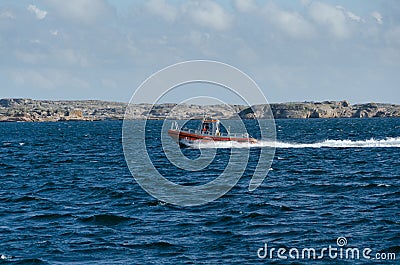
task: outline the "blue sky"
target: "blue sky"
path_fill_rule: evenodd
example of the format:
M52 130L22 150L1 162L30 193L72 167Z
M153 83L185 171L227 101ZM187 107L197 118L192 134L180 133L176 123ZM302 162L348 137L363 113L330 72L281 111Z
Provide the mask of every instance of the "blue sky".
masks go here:
M197 59L215 60L230 64L244 71L257 82L270 102L338 100L348 99L351 103L376 102L400 103L400 3L396 0L372 0L334 1L314 0L254 1L248 0L228 1L166 1L160 0L138 1L75 0L63 1L48 0L28 1L2 0L0 4L0 97L20 97L38 99L96 99L128 102L137 87L151 74L169 65L183 61ZM189 96L194 86L188 86L186 90L182 89L181 98L176 97L177 102ZM220 91L214 97L229 98ZM174 96L169 96L168 101L174 101Z

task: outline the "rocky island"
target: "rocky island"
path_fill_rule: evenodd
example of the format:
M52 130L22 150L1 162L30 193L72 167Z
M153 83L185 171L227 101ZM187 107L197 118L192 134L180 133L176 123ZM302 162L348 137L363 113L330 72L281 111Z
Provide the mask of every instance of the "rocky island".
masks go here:
M172 103L152 106L152 104L142 104L130 105L128 109L129 118L138 120L151 119L163 119L167 117L170 119L184 119L197 118L201 117L205 114L220 119L228 119L240 116L245 119L263 118L270 117L271 111L276 119L301 118L359 118L382 117L400 117L400 105L390 104L374 103L358 104L352 105L347 101L326 101L322 102L313 102L279 103L267 105L256 105L251 108L243 105L186 105L188 104L179 105ZM44 122L57 121L86 121L109 120L123 120L128 104L127 103L92 100L62 101L22 99L6 98L8 99L0 99L0 121L4 122L9 121Z

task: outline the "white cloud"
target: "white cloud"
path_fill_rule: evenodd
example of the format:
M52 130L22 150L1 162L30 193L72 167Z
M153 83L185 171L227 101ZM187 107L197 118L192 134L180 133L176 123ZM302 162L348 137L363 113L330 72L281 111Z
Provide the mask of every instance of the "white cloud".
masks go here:
M51 0L44 0L43 2L47 4L57 15L57 17L60 17L71 22L90 24L101 21L108 21L107 19L112 15L113 10L105 0L69 0L65 1Z
M382 15L378 12L374 11L371 15L376 21L378 24L383 24L383 19Z
M34 5L29 5L27 8L28 11L35 15L38 20L41 20L45 18L47 14L47 11L43 10L41 10Z
M168 4L165 0L148 0L150 1L146 1L146 6L149 11L154 14L160 16L165 20L168 22L172 22L176 19L177 15L177 8L176 8L172 5Z
M208 43L210 38L210 34L206 33L203 33L198 31L192 30L190 33L189 37L189 41L194 45L198 47L204 46L204 45Z
M21 86L25 85L29 85L34 87L38 87L46 89L53 89L54 87L54 82L53 82L49 79L43 75L43 74L33 70L29 70L27 71L18 71L14 72L12 76L15 84Z
M346 23L346 17L344 13L340 10L330 5L320 2L313 2L310 7L309 10L311 18L320 25L328 28L329 31L337 37L342 38L348 37L350 35L350 31L348 26Z
M241 12L248 13L246 12L251 12L257 9L257 6L254 0L235 0L234 3L235 9Z
M337 5L339 6L336 6L337 9L342 11L346 16L348 18L353 21L360 22L366 22L359 16L358 16L351 12L346 10L344 7Z
M52 47L54 48L48 50L39 52L39 51L24 49L19 49L14 51L15 58L20 62L26 64L33 65L36 67L41 65L44 63L52 63L58 66L70 66L87 67L91 65L91 64L86 53L81 51L76 51L72 49L66 48ZM40 45L40 40L31 40L30 43L33 44Z
M258 54L251 48L247 46L246 46L238 49L236 53L238 57L239 57L241 62L245 63L250 64L256 63L259 58Z
M46 54L41 53L33 52L22 50L16 50L14 53L16 58L20 61L26 64L37 64L46 60L46 58L48 58ZM31 43L34 43L32 40Z
M132 84L139 84L150 74L169 64L189 59L209 58L234 64L251 74L268 94L272 101L333 99L344 96L355 103L370 98L377 101L391 101L400 102L400 98L394 92L400 81L399 76L395 74L400 62L400 25L394 8L371 3L367 6L355 4L340 6L324 0L303 1L304 5L273 0L261 1L257 0L251 1L230 0L225 2L204 0L141 1L123 4L108 0L39 0L21 4L9 0L0 9L0 53L5 73L2 86L11 88L4 92L9 96L23 95L39 98L78 98L97 97L103 99L129 100ZM47 13L43 20L38 21L35 13L26 9L31 2ZM373 18L370 13L375 10L381 13ZM379 22L384 23L385 27L379 26ZM378 72L374 78L370 74ZM377 86L382 87L377 94ZM28 23L34 20L41 23ZM392 99L387 95L392 92Z
M32 69L24 69L10 72L13 82L18 86L28 86L30 89L35 88L43 90L54 90L58 88L63 87L76 88L81 90L83 89L87 89L90 87L87 81L79 78L77 76L70 73L62 70L48 69L30 70Z
M303 16L296 12L282 10L275 5L271 3L263 9L263 14L267 19L269 21L291 37L300 38L308 38L313 36L315 32L313 27Z
M307 6L311 4L312 2L312 0L300 0L300 2L303 6Z
M352 20L359 22L363 21L364 20L360 17L349 11L347 11L346 14L348 17L349 18Z
M190 6L188 11L190 16L194 21L196 23L202 26L210 28L217 30L224 30L229 29L233 21L232 16L225 11L222 7L215 2L207 1L202 1L194 5Z
M0 11L0 19L15 19L15 17L13 13L10 11L6 10L4 11Z
M107 88L110 89L118 89L118 85L116 81L115 83L115 80L110 79L106 78L102 78L101 81L102 86Z
M388 30L385 35L386 40L389 45L396 46L399 48L400 48L400 26L395 26ZM398 50L398 53L400 53L400 50Z
M57 60L59 61L60 65L72 65L82 67L86 67L90 66L90 62L87 55L84 52L76 51L72 49L64 49L60 48L62 49L56 49L52 51L52 57Z
M59 31L57 30L51 30L49 31L51 35L56 36L58 35Z

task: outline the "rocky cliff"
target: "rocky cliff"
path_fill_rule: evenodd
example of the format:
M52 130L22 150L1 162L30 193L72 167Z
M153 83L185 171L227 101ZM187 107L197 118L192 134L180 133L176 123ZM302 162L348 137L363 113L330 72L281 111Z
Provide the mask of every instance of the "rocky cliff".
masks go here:
M190 105L162 104L156 105L152 108L152 104L138 104L129 106L125 103L100 101L96 100L68 101L33 100L29 99L0 99L0 121L73 121L81 120L85 121L106 120L122 120L126 110L128 119L163 119L167 117L171 119L180 119L199 118L206 114L206 115L221 119L227 119L240 117L248 119L259 118L266 118L271 117L271 113L276 119L297 118L356 118L379 117L400 117L400 105L371 103L352 105L346 101L305 102L299 103L283 103L267 105L256 105L251 108L239 105L209 105L205 106L195 105Z
M299 118L359 118L382 117L400 117L400 105L375 103L358 104L352 105L346 101L325 101L323 102L313 102L289 103L271 104L270 109L265 105L257 105L246 109L238 114L244 118L251 118L256 117L261 118L270 116L271 112L276 119Z

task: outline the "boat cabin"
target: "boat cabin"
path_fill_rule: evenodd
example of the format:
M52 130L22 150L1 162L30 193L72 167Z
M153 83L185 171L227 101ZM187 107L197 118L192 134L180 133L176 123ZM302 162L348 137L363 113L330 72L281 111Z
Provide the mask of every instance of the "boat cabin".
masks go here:
M220 135L220 121L215 119L204 119L201 124L201 133L203 134L216 135Z

